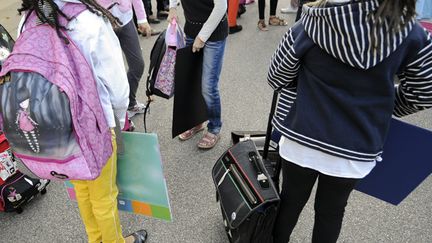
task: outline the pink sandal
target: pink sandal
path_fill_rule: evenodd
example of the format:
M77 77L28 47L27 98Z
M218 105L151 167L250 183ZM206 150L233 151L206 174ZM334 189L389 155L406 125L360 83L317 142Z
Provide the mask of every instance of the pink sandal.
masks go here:
M216 145L220 138L220 135L218 134L213 134L209 132L208 132L204 134L204 135L198 143L198 147L202 149L210 149L214 147Z
M204 123L200 124L191 129L188 130L179 135L179 139L182 141L183 141L187 140L191 138L197 133L201 131L205 128Z

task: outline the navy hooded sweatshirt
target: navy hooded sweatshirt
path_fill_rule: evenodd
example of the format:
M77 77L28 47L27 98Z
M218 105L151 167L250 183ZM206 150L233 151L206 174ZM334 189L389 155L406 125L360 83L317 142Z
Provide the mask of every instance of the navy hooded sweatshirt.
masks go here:
M414 19L398 32L391 32L386 24L374 29L371 16L379 7L379 0L367 0L356 2L319 8L304 6L302 17L284 36L272 58L267 80L271 87L281 93L273 120L273 126L286 137L303 145L336 156L352 160L368 162L380 160L392 114L399 117L432 107L432 43L430 34L417 23ZM395 77L399 78L399 85L394 85Z

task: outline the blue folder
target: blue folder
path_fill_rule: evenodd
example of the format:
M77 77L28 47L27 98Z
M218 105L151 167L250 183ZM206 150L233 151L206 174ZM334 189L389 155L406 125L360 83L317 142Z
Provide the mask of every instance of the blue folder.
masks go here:
M424 181L432 172L432 132L406 123L396 119L392 119L390 128L386 143L384 147L383 161L377 162L377 166L373 169L371 173L359 182L355 190L357 190L397 206L402 201Z

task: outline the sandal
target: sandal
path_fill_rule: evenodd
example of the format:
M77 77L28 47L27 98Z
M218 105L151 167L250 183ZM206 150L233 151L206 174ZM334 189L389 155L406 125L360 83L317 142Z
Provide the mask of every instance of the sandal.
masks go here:
M203 130L204 128L204 123L200 124L191 129L188 130L179 135L179 139L182 141L188 140L189 139L195 135L197 133Z
M269 19L269 25L276 26L287 26L288 24L288 22L284 19L281 18L277 16L271 16Z
M210 149L214 147L216 145L220 138L220 135L218 134L213 134L209 132L205 133L201 140L197 144L199 148L204 149Z
M264 31L268 31L267 25L266 25L264 20L260 20L259 19L258 24L257 26L259 30Z

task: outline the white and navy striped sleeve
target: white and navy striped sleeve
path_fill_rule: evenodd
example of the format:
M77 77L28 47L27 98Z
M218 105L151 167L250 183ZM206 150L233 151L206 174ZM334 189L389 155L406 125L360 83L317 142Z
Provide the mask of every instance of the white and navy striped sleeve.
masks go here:
M432 107L432 42L431 37L429 34L425 46L419 52L413 62L408 65L402 74L398 75L401 84L395 86L396 97L395 100L395 107L393 113L395 116L400 117L414 113Z
M299 63L299 59L296 55L294 48L294 43L293 28L291 28L284 36L272 58L268 73L267 79L270 86L275 90L279 90L284 87L289 86L295 85L297 83L293 81L295 81L297 77L300 64Z

